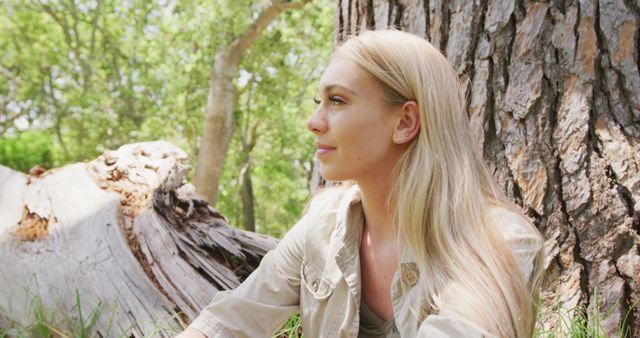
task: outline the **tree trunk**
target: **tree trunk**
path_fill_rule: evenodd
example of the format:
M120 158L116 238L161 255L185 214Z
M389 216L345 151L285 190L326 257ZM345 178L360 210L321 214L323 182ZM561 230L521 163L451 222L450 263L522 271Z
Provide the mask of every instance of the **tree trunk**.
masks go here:
M276 240L257 234L238 230L228 225L223 217L194 192L194 187L184 181L189 167L186 153L164 141L126 145L115 151L108 151L91 163L79 163L48 171L38 176L25 176L0 165L0 286L0 313L3 321L32 322L34 300L42 301L42 307L57 312L58 318L68 315L76 318L80 310L76 306L75 295L78 291L86 324L89 311L99 307L103 310L93 335L109 336L130 335L139 337L149 335L157 330L160 336L170 336L180 329L178 324L191 322L217 291L235 288L258 264L264 254L275 246Z
M245 106L246 110L244 118L241 124L242 125L240 137L241 145L241 156L243 163L239 175L241 182L240 192L242 208L242 222L246 231L256 231L255 216L255 202L252 179L252 168L251 166L252 158L251 154L258 140L259 135L258 131L258 127L260 123L260 119L251 123L251 108L253 88L250 88L247 97Z
M303 0L295 3L284 0L275 0L268 3L257 18L242 35L234 40L228 50L223 47L214 58L215 64L210 74L206 116L203 136L200 146L194 180L198 193L204 196L211 205L215 205L217 196L219 181L222 174L225 158L233 132L233 106L234 100L232 80L241 58L244 53L259 36L266 27L277 18L279 14L288 9L300 8L312 0Z
M210 74L206 116L203 137L200 144L194 181L197 191L207 199L211 205L215 205L220 177L222 176L224 162L233 132L233 78L239 59L229 60L229 54L223 51L216 54L214 68Z
M241 189L241 195L243 215L243 222L245 230L255 232L255 226L254 197L252 179L251 167L249 154L246 154L247 158L242 170L241 175L242 186Z
M638 21L640 10L637 2L621 0L592 0L542 2L498 0L480 1L404 0L392 1L370 0L366 1L338 0L335 35L337 42L366 28L382 29L394 26L424 36L445 53L463 80L468 80L468 114L478 147L494 171L495 177L506 193L523 207L547 239L546 279L542 295L544 304L542 314L545 328L562 332L563 313L573 319L589 307L589 314L598 313L607 334L616 335L628 312L631 336L640 336L640 168L640 78L638 70ZM559 314L551 309L558 305L565 309Z

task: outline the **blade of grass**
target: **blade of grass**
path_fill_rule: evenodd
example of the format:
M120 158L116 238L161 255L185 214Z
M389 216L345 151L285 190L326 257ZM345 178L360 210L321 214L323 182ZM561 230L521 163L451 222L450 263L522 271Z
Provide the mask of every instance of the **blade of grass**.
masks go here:
M85 328L82 313L80 301L80 296L79 291L76 287L75 291L76 295L76 306L79 318L79 327L80 331L79 336L83 338L86 337L85 331L84 330Z

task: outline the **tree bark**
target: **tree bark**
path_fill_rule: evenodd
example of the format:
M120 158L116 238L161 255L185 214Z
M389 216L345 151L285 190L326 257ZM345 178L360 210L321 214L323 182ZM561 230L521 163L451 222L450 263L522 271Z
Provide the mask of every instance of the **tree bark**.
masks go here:
M38 176L23 175L0 165L0 291L0 317L2 321L33 322L31 307L36 296L44 307L63 315L78 316L75 295L77 289L85 316L101 304L103 312L92 335L109 336L131 335L139 337L149 335L157 330L160 337L173 336L180 325L192 321L217 291L234 288L255 269L264 254L275 246L276 240L262 235L238 230L228 225L224 217L206 203L185 180L189 167L186 153L164 141L126 145L115 151L108 151L91 163L79 163L48 171Z
M279 14L288 9L300 8L312 0L303 0L296 3L284 0L275 0L268 3L257 18L242 35L233 41L229 49L223 48L217 52L214 61L214 66L210 74L207 107L203 137L200 144L194 181L197 190L211 205L215 205L217 196L219 181L222 174L225 158L233 132L233 106L234 100L232 79L243 54L259 36L264 29L277 18Z
M609 335L619 335L619 328L628 312L629 336L640 336L640 138L640 78L638 70L638 21L640 10L637 2L621 0L566 0L546 2L498 0L455 1L427 0L361 1L339 0L335 25L335 40L339 42L364 29L380 29L395 27L423 36L445 53L463 80L467 81L468 113L477 146L492 168L496 179L507 194L523 208L547 239L546 279L542 295L544 328L563 332L562 323L583 314L584 308L589 307L589 313L599 312L603 328ZM551 309L558 305L565 310L559 314Z
M251 165L252 159L252 152L258 140L259 135L258 128L261 122L259 118L252 123L251 114L251 106L253 95L253 86L251 86L247 95L245 105L246 111L240 124L242 125L240 137L241 145L241 157L243 162L239 176L241 183L240 191L242 208L242 222L245 230L250 231L256 231L255 216L255 202L252 179L252 169Z
M241 175L242 186L241 189L241 196L242 204L243 220L244 230L256 232L255 223L254 199L251 169L251 166L249 154L247 154L247 158L242 170Z

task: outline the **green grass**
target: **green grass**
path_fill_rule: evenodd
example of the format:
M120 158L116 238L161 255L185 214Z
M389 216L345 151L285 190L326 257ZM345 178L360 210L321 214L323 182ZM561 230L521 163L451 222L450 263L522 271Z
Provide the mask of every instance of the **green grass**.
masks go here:
M0 320L0 323L9 324L4 328L0 327L0 338L21 337L47 338L52 337L81 337L111 336L113 320L116 312L115 307L106 312L104 304L100 302L92 309L88 311L82 307L80 293L76 289L75 306L75 313L69 315L58 309L45 309L40 296L36 295L31 298L29 305L29 316L32 320L25 324ZM601 314L599 310L598 290L595 289L593 305L588 308L579 307L572 309L566 309L558 306L546 313L540 313L537 327L534 337L541 338L569 337L574 338L609 338L604 331L601 320L607 317L608 313ZM297 313L292 317L274 334L273 338L303 338L300 317ZM145 334L145 337L153 337L160 331L167 331L177 333L183 329L167 323L172 321L177 314L162 323L155 323L152 331ZM627 312L618 332L615 336L624 337L632 337L629 327L631 312L638 304L634 304ZM105 332L96 333L96 326L101 316L109 316L109 325ZM553 330L543 330L542 318L549 319L555 318L557 325ZM121 337L129 336L129 329L115 334ZM0 312L0 319L4 318Z
M27 308L27 317L33 319L26 324L8 321L9 326L5 328L0 328L0 338L9 337L60 337L64 338L69 337L92 337L96 336L95 328L99 318L104 314L103 307L103 303L99 302L87 315L83 314L80 295L79 291L76 289L75 296L75 313L69 314L64 311L58 310L51 310L45 308L39 295L32 295ZM107 337L111 332L115 310L113 308L107 329L103 334Z
M30 318L29 322L23 323L7 320L6 311L0 311L0 323L4 323L6 327L0 327L0 338L54 338L72 338L109 337L113 336L124 337L129 337L131 328L118 332L112 332L117 308L113 307L107 308L101 300L90 310L83 308L79 291L75 289L75 312L68 313L68 311L60 308L54 308L50 309L45 307L39 295L34 295L27 289L30 298L25 318ZM155 337L159 331L178 333L185 328L176 326L174 320L178 314L174 315L159 323L152 323L150 332L145 333L145 337ZM107 329L98 332L96 329L99 319L108 319Z
M296 314L290 318L283 326L283 327L274 334L273 338L303 338L301 322L299 314Z
M572 309L567 309L557 305L551 310L546 313L538 312L538 322L533 337L540 338L571 337L572 338L608 338L608 337L602 325L602 319L608 317L613 309L609 309L603 316L600 312L598 288L594 288L594 300L589 307L579 306ZM620 325L615 337L631 337L630 326L632 311L639 305L635 303L627 311ZM543 330L543 321L544 319L553 320L557 323L552 330Z
M130 328L120 332L112 332L116 311L116 307L111 307L108 312L103 302L99 301L97 305L88 311L83 307L79 290L75 289L75 312L69 314L66 310L59 308L48 309L43 304L41 296L32 292L30 286L25 288L28 299L26 318L31 318L28 322L22 323L9 320L5 309L0 309L0 338L81 338L118 336L119 337L130 337ZM172 316L160 322L153 323L152 328L144 337L154 337L161 331L177 334L186 328L183 326L177 327L174 320L180 315L174 313ZM299 315L291 317L279 331L275 334L273 338L297 338L302 337ZM105 331L97 332L96 327L99 321L104 316L108 316L108 325ZM38 286L35 278L29 282Z

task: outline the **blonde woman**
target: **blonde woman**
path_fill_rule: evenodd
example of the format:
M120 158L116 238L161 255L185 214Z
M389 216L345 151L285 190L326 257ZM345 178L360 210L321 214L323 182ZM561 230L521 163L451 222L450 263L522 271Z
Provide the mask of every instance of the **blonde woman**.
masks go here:
M315 135L322 176L330 180L352 182L343 187L330 189L314 197L301 220L287 234L276 249L266 255L257 270L236 290L217 293L211 303L182 335L186 337L268 337L294 313L300 312L304 336L314 337L531 337L536 314L537 287L540 280L543 240L535 228L496 189L485 164L473 151L462 94L454 70L438 51L421 37L398 31L370 31L350 39L337 49L320 82L317 109L308 121L308 129Z

